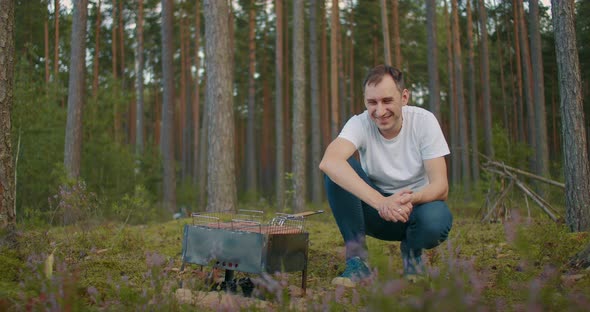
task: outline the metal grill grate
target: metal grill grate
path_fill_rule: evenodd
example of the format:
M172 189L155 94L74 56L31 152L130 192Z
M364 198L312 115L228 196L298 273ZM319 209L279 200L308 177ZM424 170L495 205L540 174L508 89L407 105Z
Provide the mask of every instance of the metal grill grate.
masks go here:
M270 222L264 222L264 212L256 210L238 210L237 214L230 211L208 212L197 212L191 214L193 225L209 228L218 229L225 229L237 231L254 232L265 234L292 234L305 233L305 220L304 216L281 213L276 213Z

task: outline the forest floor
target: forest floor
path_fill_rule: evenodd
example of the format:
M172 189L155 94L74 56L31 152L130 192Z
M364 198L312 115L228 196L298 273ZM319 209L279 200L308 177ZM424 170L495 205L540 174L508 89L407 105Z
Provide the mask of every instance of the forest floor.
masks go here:
M448 241L426 253L425 259L429 266L428 278L411 284L402 277L399 243L368 239L370 265L374 272L371 280L353 289L331 286L331 279L344 270L344 247L329 208L325 214L309 217L306 224L310 239L306 296L301 296L301 271L270 276L248 275L258 286L255 296L251 298L214 291L205 282L212 269L192 264L180 273L183 226L192 222L190 218L149 225L132 225L117 223L96 224L88 223L71 226L18 230L18 248L0 247L0 310L98 311L143 310L167 311L202 310L256 310L267 311L302 310L365 311L369 310L434 311L512 310L585 311L590 305L590 271L568 267L568 260L590 242L590 233L569 233L565 224L557 224L542 215L529 219L514 212L510 221L482 224L475 213L462 213L461 209L456 209L454 225ZM236 273L236 279L247 277L244 273Z

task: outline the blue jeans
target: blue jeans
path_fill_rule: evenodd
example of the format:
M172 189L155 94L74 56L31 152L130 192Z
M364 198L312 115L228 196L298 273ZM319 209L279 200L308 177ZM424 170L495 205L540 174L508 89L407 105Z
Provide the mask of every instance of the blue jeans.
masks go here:
M378 211L335 183L326 175L325 180L325 186L329 203L337 224L345 242L347 259L357 256L367 259L367 250L365 240L366 235L388 241L401 241L402 257L407 259L419 261L423 249L434 248L447 239L452 226L452 215L445 201L436 201L415 205L407 223L387 221L379 216ZM372 187L385 196L392 195L385 193L370 180L358 161L351 157L348 162L360 177Z

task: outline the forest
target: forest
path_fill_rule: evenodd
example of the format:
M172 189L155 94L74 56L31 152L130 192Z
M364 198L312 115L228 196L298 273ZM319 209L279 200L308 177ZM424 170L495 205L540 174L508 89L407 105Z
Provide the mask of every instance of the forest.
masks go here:
M590 302L590 121L590 1L578 0L161 0L0 0L0 310L191 310L196 307L207 310L452 310L583 310ZM436 116L451 151L445 158L449 185L448 204L455 220L448 241L423 255L431 269L426 280L413 283L400 278L400 244L369 238L367 242L374 277L366 286L347 290L330 284L330 279L343 272L345 248L328 203L320 163L325 151L351 117L366 111L363 82L370 69L382 63L401 69L410 96L409 105L424 108ZM252 278L258 295L245 296L213 288L219 269L185 264L185 225L195 224L195 216L256 211L265 220L289 220L300 212L324 210L323 214L305 218L305 234L310 236L304 274L245 274L236 270L237 279Z

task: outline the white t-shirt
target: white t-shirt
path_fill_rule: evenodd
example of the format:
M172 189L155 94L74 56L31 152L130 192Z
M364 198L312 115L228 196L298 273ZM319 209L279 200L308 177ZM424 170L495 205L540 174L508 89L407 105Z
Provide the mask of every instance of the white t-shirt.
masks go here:
M424 164L424 160L432 159L450 154L448 146L436 117L430 111L414 106L406 106L402 107L403 123L400 133L394 138L389 140L383 137L375 124L371 119L367 111L351 117L338 136L353 143L360 153L361 166L371 180L386 193L395 193L405 188L417 191L421 189L429 183Z

